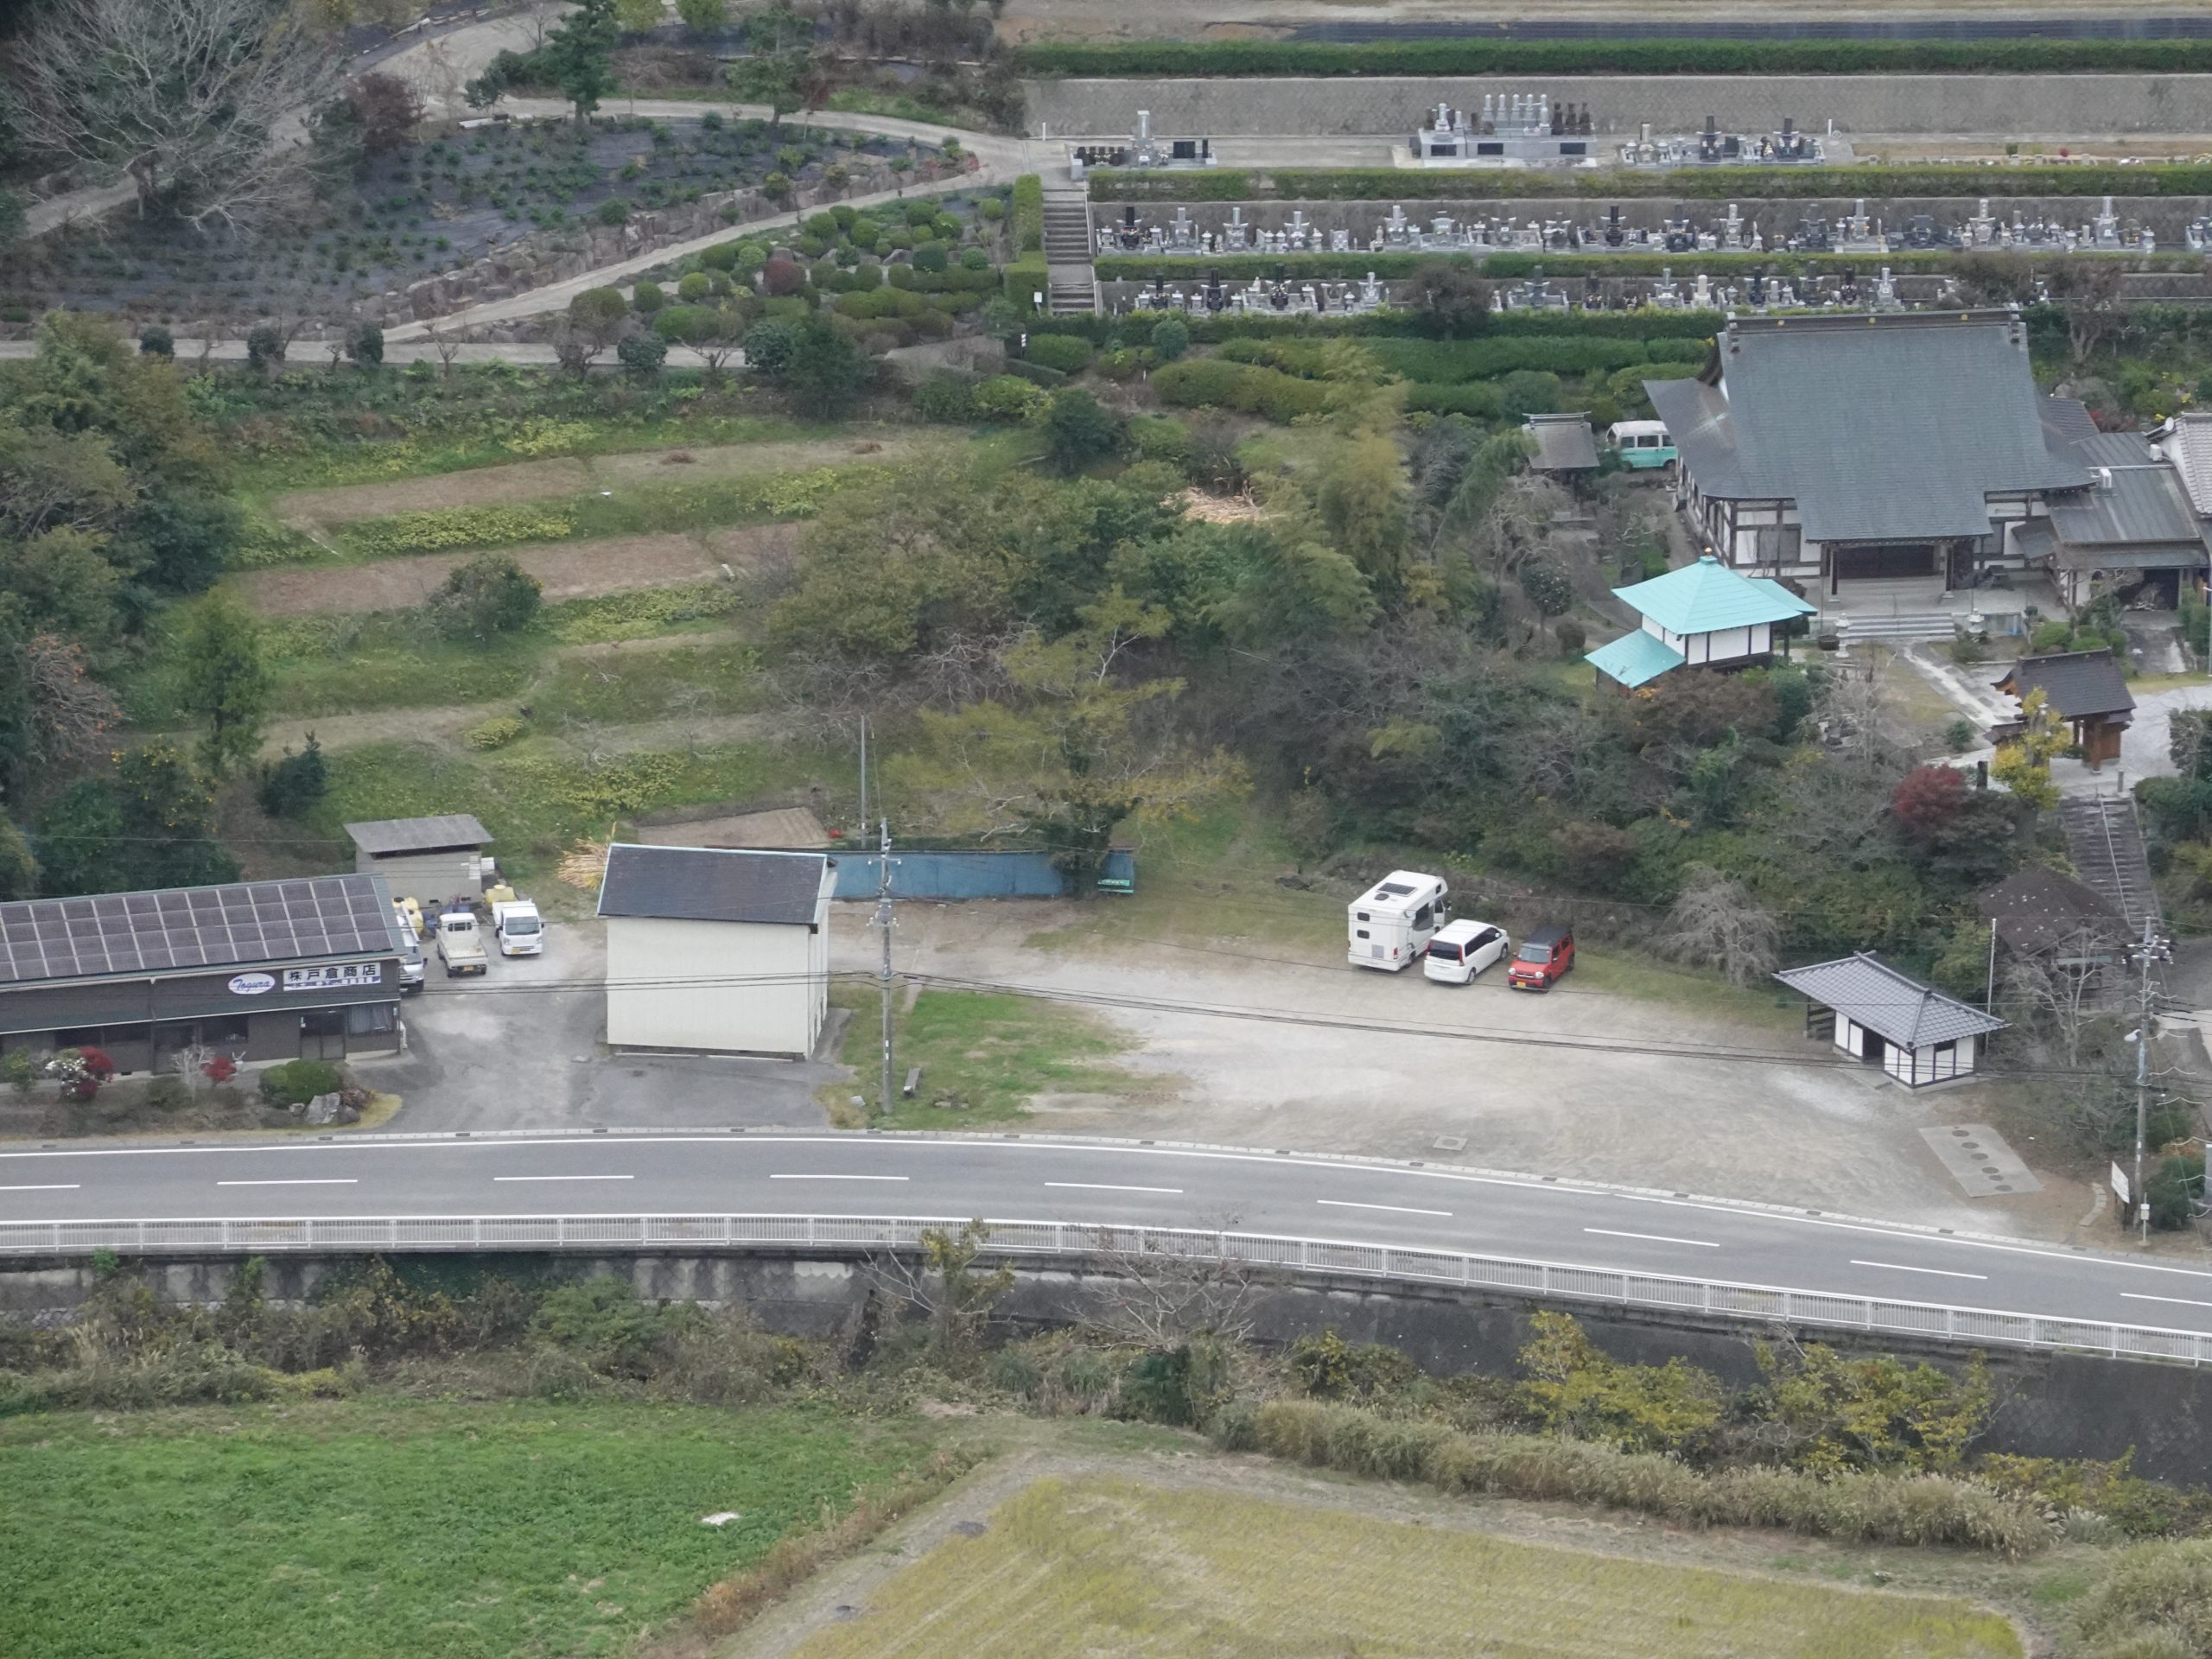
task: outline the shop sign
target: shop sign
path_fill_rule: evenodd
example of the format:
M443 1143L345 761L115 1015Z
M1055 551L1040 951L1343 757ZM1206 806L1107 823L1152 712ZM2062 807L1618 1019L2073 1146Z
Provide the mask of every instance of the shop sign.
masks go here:
M234 976L228 982L228 988L232 994L242 996L257 996L264 995L275 988L276 980L268 973L256 972Z
M287 992L371 988L382 983L382 963L377 961L284 969L283 979L283 988Z

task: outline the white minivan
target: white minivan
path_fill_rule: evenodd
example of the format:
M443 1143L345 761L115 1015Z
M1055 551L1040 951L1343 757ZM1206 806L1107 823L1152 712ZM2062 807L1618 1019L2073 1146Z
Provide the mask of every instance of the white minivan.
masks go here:
M1429 943L1424 959L1423 975L1431 981L1452 984L1469 984L1483 969L1503 958L1510 951L1510 940L1503 929L1475 919L1456 920L1439 931Z

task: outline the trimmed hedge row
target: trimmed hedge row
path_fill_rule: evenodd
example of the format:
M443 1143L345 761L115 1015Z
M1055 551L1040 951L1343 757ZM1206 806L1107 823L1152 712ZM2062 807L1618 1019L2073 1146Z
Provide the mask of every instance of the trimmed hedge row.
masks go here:
M1432 1421L1389 1419L1351 1407L1279 1399L1257 1408L1227 1408L1215 1425L1216 1438L1230 1449L1255 1449L1283 1459L1383 1479L1419 1480L1453 1495L1478 1493L1604 1505L1653 1514L1676 1524L1770 1527L1855 1541L1963 1547L2016 1560L2049 1547L2054 1534L2035 1505L1967 1479L1850 1472L1826 1477L1764 1465L1733 1468L1707 1475L1663 1454L1624 1452L1607 1445L1531 1435L1461 1432Z
M1467 76L1499 74L1827 75L1943 72L1973 73L2138 72L2182 73L2212 72L2212 41L2189 40L1762 41L1689 40L1507 41L1471 38L1346 43L1248 41L1152 41L1115 44L1046 42L1016 48L1008 54L1018 74L1052 78Z
M1223 408L1261 415L1272 421L1286 424L1301 415L1318 413L1326 406L1329 389L1320 382L1301 378L1271 368L1217 358L1173 362L1154 372L1149 384L1162 403L1174 406Z
M1026 309L1037 309L1033 302L1033 295L1047 291L1049 281L1048 268L1041 253L1024 255L1004 266L1001 272L1004 296L1014 304Z
M1025 175L1015 179L1011 190L1013 225L1018 253L1040 252L1043 245L1043 191L1040 175Z
M1764 168L1718 167L1665 171L1511 169L1408 173L1395 168L1269 169L1263 172L1099 170L1090 177L1090 198L1101 201L1167 201L1472 200L1572 196L1582 199L1653 198L1749 200L1819 198L2212 195L2212 164L2130 167L2077 165Z
M1370 348L1386 368L1410 380L1431 385L1454 385L1525 370L1572 375L1653 363L1702 363L1710 350L1710 340L1687 337L1662 337L1649 342L1599 338L1480 339L1451 341L1397 340L1376 341Z

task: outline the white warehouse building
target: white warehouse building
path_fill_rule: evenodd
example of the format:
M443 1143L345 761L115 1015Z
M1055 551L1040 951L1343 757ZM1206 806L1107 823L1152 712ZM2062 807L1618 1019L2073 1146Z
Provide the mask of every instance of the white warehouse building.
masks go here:
M827 1015L828 910L836 883L835 862L820 853L713 849L616 843L609 851L596 913L607 923L607 1042L614 1048L659 1049L804 1058L812 1053Z

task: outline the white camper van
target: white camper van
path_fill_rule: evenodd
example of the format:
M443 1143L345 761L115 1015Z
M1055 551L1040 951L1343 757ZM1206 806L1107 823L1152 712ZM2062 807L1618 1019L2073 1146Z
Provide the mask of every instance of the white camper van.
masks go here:
M1434 933L1451 919L1448 886L1436 876L1396 870L1348 906L1349 961L1354 964L1397 972L1420 958Z

